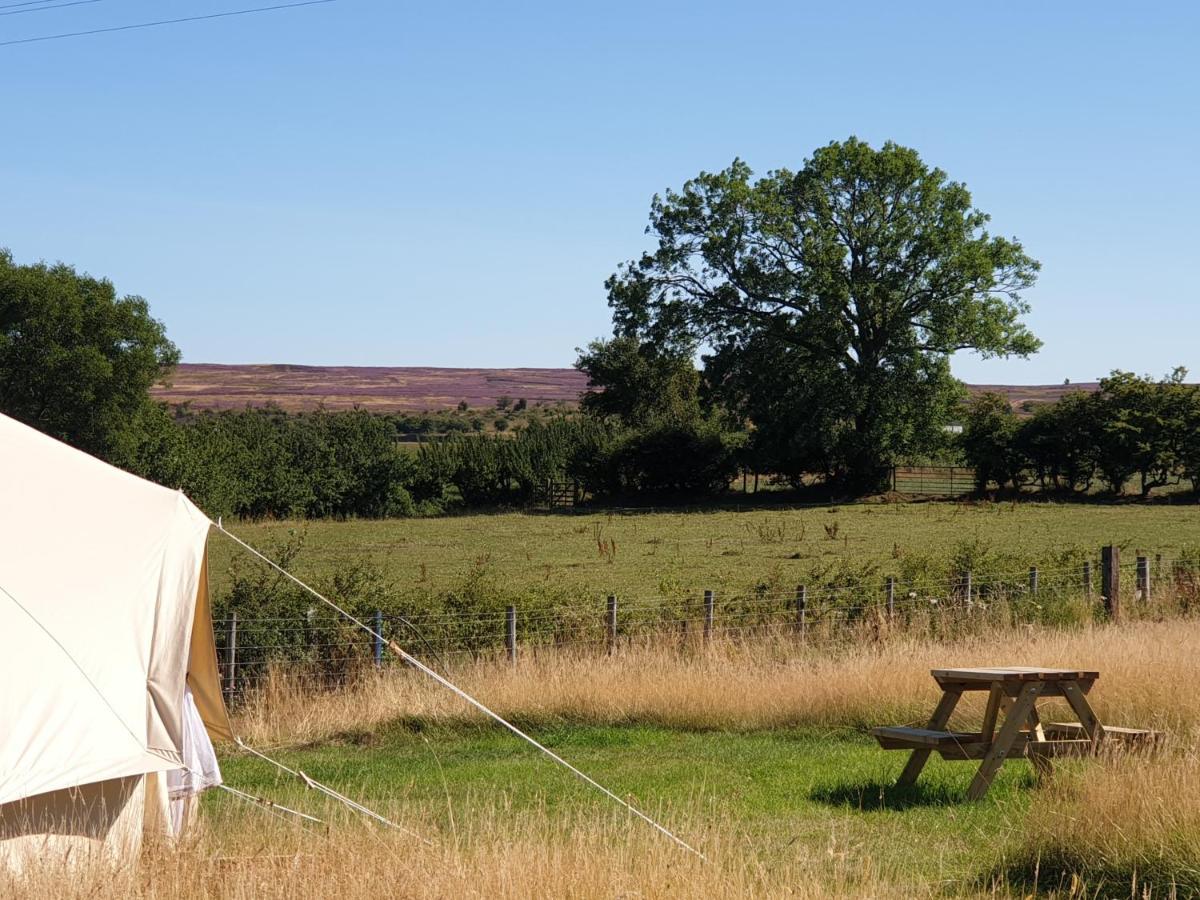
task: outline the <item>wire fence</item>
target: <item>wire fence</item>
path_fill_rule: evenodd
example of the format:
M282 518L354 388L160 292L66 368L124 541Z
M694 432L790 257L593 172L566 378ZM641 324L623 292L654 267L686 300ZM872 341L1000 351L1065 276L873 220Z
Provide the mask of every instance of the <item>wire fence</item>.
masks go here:
M377 634L371 635L317 607L300 617L258 617L241 613L213 619L224 693L233 702L268 675L315 688L336 688L381 668L402 664L386 651L385 642L393 640L433 667L445 671L464 662L485 659L517 661L524 655L553 651L608 653L635 644L686 649L719 641L792 640L807 643L837 643L918 631L942 637L988 626L1078 621L1157 613L1169 604L1182 613L1200 609L1200 569L1195 560L1141 556L1123 560L1106 552L1099 560L990 573L981 578L966 570L930 587L889 577L878 583L796 585L795 589L726 593L707 591L684 597L610 594L526 609L513 604L494 608L401 612L377 610L362 617Z

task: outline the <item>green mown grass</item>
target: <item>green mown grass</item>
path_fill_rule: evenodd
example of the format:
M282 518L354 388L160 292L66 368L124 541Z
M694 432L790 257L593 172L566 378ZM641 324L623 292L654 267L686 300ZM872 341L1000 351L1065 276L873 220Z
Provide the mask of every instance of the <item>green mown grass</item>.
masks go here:
M984 802L968 803L964 795L976 764L932 759L916 789L899 792L891 786L907 754L881 751L866 736L806 729L763 732L689 732L642 726L606 727L564 725L539 729L536 737L617 793L667 821L731 823L765 863L837 852L870 859L884 871L904 871L920 882L974 887L1000 864L1010 838L1036 796L1029 767L1023 760L1005 765ZM421 726L411 722L317 746L276 752L282 761L377 809L423 811L422 827L435 829L437 839L470 832L473 816L499 809L516 819L529 812L575 822L581 812L602 816L621 815L616 805L504 731L490 727ZM229 784L309 811L327 809L319 797L260 760L241 755L222 762ZM209 798L209 813L218 815L236 801L220 793ZM683 838L703 844L704 834L687 834ZM630 817L629 829L648 827Z

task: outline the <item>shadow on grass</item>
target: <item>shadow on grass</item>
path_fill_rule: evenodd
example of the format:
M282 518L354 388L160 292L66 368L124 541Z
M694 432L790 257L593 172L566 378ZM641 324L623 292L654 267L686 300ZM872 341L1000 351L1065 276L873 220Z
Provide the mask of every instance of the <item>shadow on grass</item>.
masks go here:
M966 802L965 792L960 788L938 783L927 784L919 782L911 786L898 786L893 782L870 780L816 786L809 795L813 801L839 807L847 807L863 811L901 810L918 807L958 805Z

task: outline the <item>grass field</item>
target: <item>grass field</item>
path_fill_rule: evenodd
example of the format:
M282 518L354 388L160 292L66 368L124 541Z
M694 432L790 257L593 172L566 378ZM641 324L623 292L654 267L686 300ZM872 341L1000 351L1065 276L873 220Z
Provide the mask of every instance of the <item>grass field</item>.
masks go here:
M700 849L709 861L694 858L415 672L394 670L336 693L304 694L274 682L237 712L237 728L252 744L383 813L430 842L364 823L260 760L221 747L225 779L234 786L325 818L328 826L297 826L221 793L207 796L197 837L178 848L152 847L139 864L99 875L49 873L17 887L0 881L3 896L95 898L398 896L403 897L1031 897L1191 897L1200 895L1200 704L1191 690L1200 622L1187 618L1109 626L1001 630L941 641L910 636L839 649L721 642L691 657L647 648L614 654L559 654L528 660L515 669L481 662L454 672L463 686ZM1160 756L1117 756L1065 763L1040 787L1024 761L1009 761L984 802L963 799L974 765L933 760L915 790L891 788L905 755L878 750L863 733L871 723L921 720L937 696L929 666L1000 663L1092 666L1103 672L1091 699L1105 722L1163 728L1169 743ZM971 728L982 714L982 698L970 698L954 727Z
M854 896L1027 896L1030 883L1071 896L1193 896L1200 891L1200 708L1190 691L1200 622L1175 619L1069 629L1001 630L941 641L911 636L836 651L790 644L719 644L693 657L645 647L616 655L560 654L527 661L516 669L484 663L465 667L455 675L466 688L624 797L653 813L711 857L733 896L848 894ZM542 823L555 849L602 827L601 859L633 843L669 869L687 869L692 859L417 673L396 672L322 699L268 690L240 713L242 733L281 750L285 762L389 810L436 844L449 841L469 857L472 847L493 846L501 822ZM975 764L932 761L915 790L897 791L892 785L906 754L881 752L864 732L873 723L922 721L937 698L931 666L999 663L1091 666L1104 673L1091 698L1103 722L1157 727L1169 736L1166 754L1059 763L1053 779L1038 787L1026 762L1010 762L983 803L964 801ZM260 761L242 757L228 769L231 779L273 796L311 805L301 789ZM660 871L628 875L621 890L583 889L578 896L687 896L686 889ZM956 728L978 728L984 698L968 696L955 716ZM511 891L512 896L554 896L532 881ZM236 813L224 797L209 808L215 822ZM1049 717L1069 715L1062 701L1046 701Z
M1165 585L1150 603L1132 605L1125 625L1094 624L1089 616L1011 627L978 615L970 629L866 628L838 642L800 641L793 632L701 644L637 639L610 655L576 647L524 650L516 668L490 657L452 659L451 675L462 687L700 849L709 861L697 860L418 673L398 666L369 672L338 690L313 692L292 676L270 679L236 708L236 730L254 746L390 817L430 843L365 822L232 745L219 748L227 781L235 787L323 817L327 826L300 826L220 793L206 796L197 836L180 847L151 846L138 863L115 873L64 875L53 869L18 886L0 880L0 896L94 898L322 898L332 896L545 898L956 897L1200 897L1200 704L1192 690L1200 632L1193 603ZM965 560L988 572L1069 571L1107 542L1171 560L1200 544L1200 506L923 503L850 505L830 508L537 516L517 514L374 522L235 524L232 530L267 550L301 530L306 542L294 568L323 584L349 559L367 560L400 592L453 595L481 573L508 596L667 598L702 590L747 591L766 583L783 587L823 574L950 572ZM1095 668L1103 673L1091 701L1104 722L1161 729L1169 738L1163 754L1064 762L1049 782L1038 785L1025 761L1009 761L984 802L964 800L974 765L933 760L915 790L891 787L906 757L879 750L865 733L874 724L922 723L937 700L931 667L1006 664ZM232 544L214 535L212 569L218 595L230 578ZM972 697L956 714L954 728L978 727L984 698Z
M382 521L242 523L230 527L252 543L270 547L291 532L304 533L305 546L294 566L302 576L323 577L348 560L370 560L400 592L443 592L482 572L515 597L532 592L553 592L576 597L601 597L611 592L626 598L694 596L704 589L741 593L760 589L790 591L797 583L836 579L843 568L875 578L918 572L946 575L962 559L993 572L1021 575L1031 565L1042 565L1050 574L1084 556L1095 559L1102 544L1118 544L1128 556L1137 550L1169 557L1200 542L1200 505L1180 505L928 502L924 503L868 503L819 508L537 515L512 513ZM211 542L214 582L219 593L235 547L215 535Z
M881 752L861 734L804 728L763 731L686 731L639 725L611 726L562 724L539 729L539 740L677 828L683 838L710 851L710 824L735 824L739 841L754 848L758 863L771 868L834 854L852 854L882 871L904 871L911 882L931 884L960 883L986 875L986 861L1000 859L1010 837L1005 821L1024 817L1030 802L1030 775L1025 764L1009 767L986 803L967 805L962 801L971 773L967 767L936 761L918 790L897 797L888 785L896 777L903 758ZM374 731L364 743L341 742L283 753L283 761L322 781L388 808L407 812L408 827L442 841L479 830L480 821L500 814L518 821L532 816L566 824L593 816L634 831L648 826L611 808L608 801L505 733L485 726L425 727L403 722ZM312 802L292 785L280 782L277 771L258 760L238 758L225 768L232 784L309 808ZM218 815L246 816L235 800L219 797Z

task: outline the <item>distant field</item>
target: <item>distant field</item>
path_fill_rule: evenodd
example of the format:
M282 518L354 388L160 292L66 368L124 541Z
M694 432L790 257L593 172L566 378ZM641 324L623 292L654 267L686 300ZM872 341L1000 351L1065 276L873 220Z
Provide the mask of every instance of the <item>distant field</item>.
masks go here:
M451 409L464 401L473 408L491 408L501 396L526 400L530 404L575 404L586 385L586 377L573 368L515 368L507 369L400 367L181 364L173 374L168 385L159 385L151 391L156 398L171 403L190 402L196 409L237 409L274 403L286 410L347 409L356 406L380 412L413 412ZM1067 385L1017 386L995 385L970 386L973 392L994 391L1006 394L1016 408L1026 401L1050 402L1071 390L1096 390L1096 382Z
M1086 553L1094 558L1102 544L1121 544L1128 558L1138 551L1170 557L1186 547L1200 544L1200 505L1176 505L928 502L924 503L869 503L816 508L543 515L512 513L379 521L237 524L233 529L251 542L268 547L292 530L305 532L306 545L295 565L301 574L323 577L349 560L366 559L377 565L400 593L431 593L455 588L474 575L485 574L505 593L551 592L582 599L617 593L627 597L682 597L707 589L730 593L790 589L819 571L872 568L879 579L919 566L946 571L955 553L972 552L981 566L1018 576L1030 564L1076 570L1064 560ZM230 542L214 534L212 548L218 590L231 557Z
M586 385L586 378L574 369L508 368L504 369L393 367L328 367L285 365L239 365L181 364L172 375L169 385L152 388L153 397L172 403L190 402L196 409L237 409L274 403L286 410L348 409L356 406L379 412L413 412L451 409L464 401L473 408L492 408L499 398L524 399L530 404L575 404Z

